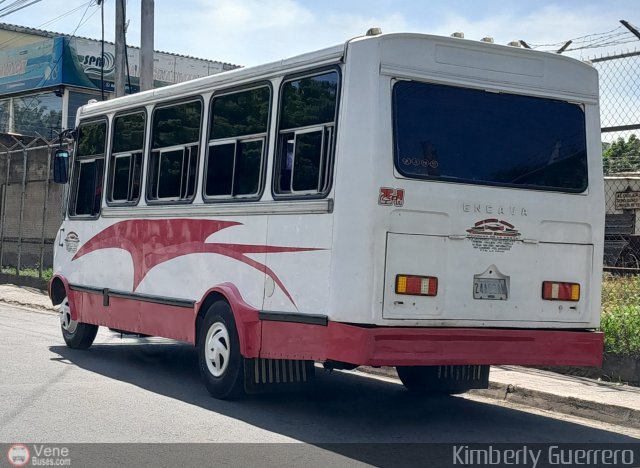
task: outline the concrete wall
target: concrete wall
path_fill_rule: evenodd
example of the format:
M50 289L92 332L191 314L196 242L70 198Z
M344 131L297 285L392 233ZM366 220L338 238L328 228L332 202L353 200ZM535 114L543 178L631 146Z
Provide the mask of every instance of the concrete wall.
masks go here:
M24 200L23 204L23 177L25 166L23 150L15 148L7 153L0 145L0 246L3 267L17 267L19 251L21 268L36 268L40 265L41 255L43 269L52 267L53 243L62 219L62 210L64 186L52 182L52 167L47 171L47 162L53 147L43 146L41 141L26 151L26 182L24 186ZM21 222L21 206L23 206Z

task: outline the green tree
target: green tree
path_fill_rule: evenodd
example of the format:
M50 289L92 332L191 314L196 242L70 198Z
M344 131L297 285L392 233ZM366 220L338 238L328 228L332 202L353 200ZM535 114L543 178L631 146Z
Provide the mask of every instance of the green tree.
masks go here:
M609 174L623 172L633 172L640 171L640 140L634 133L626 140L621 137L612 143L608 144L603 143L603 162L605 174Z
M61 129L61 119L62 115L61 111L50 110L46 107L30 106L15 106L14 111L14 124L15 132L25 135L33 136L40 135L47 138L51 138L56 135Z

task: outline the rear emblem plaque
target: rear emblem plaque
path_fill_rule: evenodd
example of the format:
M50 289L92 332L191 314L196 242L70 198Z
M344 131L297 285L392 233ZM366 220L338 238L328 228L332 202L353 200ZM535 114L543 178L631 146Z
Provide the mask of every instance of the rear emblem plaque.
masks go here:
M492 265L482 273L474 275L473 288L473 295L474 299L483 300L504 300L508 299L509 285L509 277L499 272L495 265Z
M509 251L521 235L515 226L503 220L493 218L477 221L473 227L467 230L467 238L471 240L473 248L486 252L502 252Z

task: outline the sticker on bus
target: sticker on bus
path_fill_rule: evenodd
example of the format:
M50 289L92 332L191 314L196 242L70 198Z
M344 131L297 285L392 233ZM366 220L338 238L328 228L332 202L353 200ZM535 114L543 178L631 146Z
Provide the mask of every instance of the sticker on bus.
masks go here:
M404 205L404 189L398 189L386 187L381 187L380 189L378 203L379 205L388 206L395 206L400 207Z
M473 248L486 252L504 252L510 250L515 242L521 235L515 226L505 221L493 218L481 220L475 223L474 226L467 230L467 237L471 239Z

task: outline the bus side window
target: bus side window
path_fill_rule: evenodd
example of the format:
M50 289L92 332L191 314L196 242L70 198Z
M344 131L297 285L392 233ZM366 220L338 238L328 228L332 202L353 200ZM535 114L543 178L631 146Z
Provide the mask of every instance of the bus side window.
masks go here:
M108 201L113 204L134 204L138 201L140 194L140 186L145 130L145 112L140 112L115 117L113 125L113 135L110 156Z
M285 81L282 87L280 102L280 118L278 128L278 157L276 163L274 182L274 193L281 195L314 195L326 193L330 186L330 178L337 111L338 81L338 71L328 71L320 74Z
M149 160L146 192L148 202L191 201L195 193L196 178L198 163L198 153L202 115L202 101L193 101L165 106L154 109L152 120L151 140L152 144Z
M207 200L245 198L258 198L261 190L271 96L271 91L268 85L256 88L212 97L208 155L206 163L204 195Z
M95 217L99 214L103 187L103 175L107 128L107 120L100 120L80 124L78 142L76 151L69 209L69 215L73 217Z

